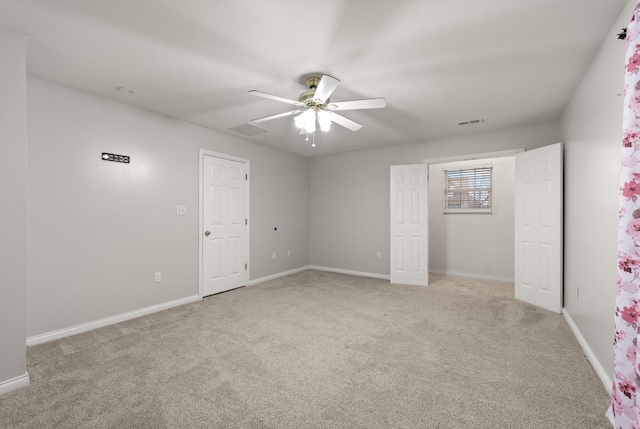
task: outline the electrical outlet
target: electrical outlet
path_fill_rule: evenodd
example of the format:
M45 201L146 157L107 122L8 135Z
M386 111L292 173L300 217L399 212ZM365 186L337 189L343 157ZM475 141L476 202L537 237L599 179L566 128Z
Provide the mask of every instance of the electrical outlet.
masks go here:
M154 275L154 283L160 283L162 280L161 276L161 272L155 272Z
M381 260L382 256L381 252L377 252L377 259L380 260Z
M176 215L185 215L186 213L186 206L182 205L177 205Z
M288 250L287 252L287 256L290 257L291 255L291 250Z
M273 252L272 255L272 260L275 260L276 258L276 252Z

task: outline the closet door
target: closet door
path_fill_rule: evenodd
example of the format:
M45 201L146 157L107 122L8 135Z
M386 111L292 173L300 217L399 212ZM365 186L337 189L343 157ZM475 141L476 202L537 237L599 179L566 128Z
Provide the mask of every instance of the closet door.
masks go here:
M390 275L391 283L419 285L427 286L428 282L428 164L423 164L412 165L390 166L390 259Z
M515 189L515 242L515 298L555 312L561 312L563 304L563 266L562 261L563 253L563 180L562 143L516 154L515 159L516 178Z

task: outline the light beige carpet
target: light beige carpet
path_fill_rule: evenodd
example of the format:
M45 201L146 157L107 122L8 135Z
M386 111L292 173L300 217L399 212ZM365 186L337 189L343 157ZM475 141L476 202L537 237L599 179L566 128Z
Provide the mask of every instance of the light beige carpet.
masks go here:
M474 428L610 428L605 416L609 396L585 357L562 316L513 300L513 284L433 275L430 287L390 285L387 281L315 271L305 272L211 297L201 301L27 349L31 386L0 396L0 426L14 428Z

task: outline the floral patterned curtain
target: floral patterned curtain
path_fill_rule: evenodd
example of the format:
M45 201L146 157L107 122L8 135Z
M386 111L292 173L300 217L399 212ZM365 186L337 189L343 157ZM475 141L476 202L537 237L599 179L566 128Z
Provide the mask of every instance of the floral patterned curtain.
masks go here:
M615 428L622 429L640 428L640 404L638 393L640 386L640 361L637 354L638 341L640 334L638 327L638 316L640 296L640 192L640 25L640 0L627 29L625 64L626 68L624 98L622 163L620 208L617 292L615 314L614 355L614 373L611 397L612 401L607 415Z

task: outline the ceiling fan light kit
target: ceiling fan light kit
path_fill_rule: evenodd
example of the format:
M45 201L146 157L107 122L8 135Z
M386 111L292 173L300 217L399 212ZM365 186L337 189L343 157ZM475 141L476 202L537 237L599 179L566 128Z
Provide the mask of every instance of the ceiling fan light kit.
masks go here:
M320 125L320 127L321 131L325 131L325 132L330 130L331 122L332 122L331 117L331 112L328 112L324 110L319 110L316 112L318 124Z
M316 120L316 115L314 109L308 109L299 115L294 118L294 122L296 127L300 129L304 129L307 133L311 133L315 132L316 128L315 124Z
M301 130L299 134L307 134L307 141L309 134L315 133L317 123L322 131L329 131L333 122L352 131L357 131L362 125L334 112L336 111L381 108L386 107L386 100L382 98L367 99L338 102L331 102L329 98L341 82L336 78L325 74L321 77L311 76L306 79L306 83L309 88L300 95L297 101L255 90L249 90L250 94L296 106L298 109L252 120L248 123L258 123L283 117L297 115L293 118L295 126Z

